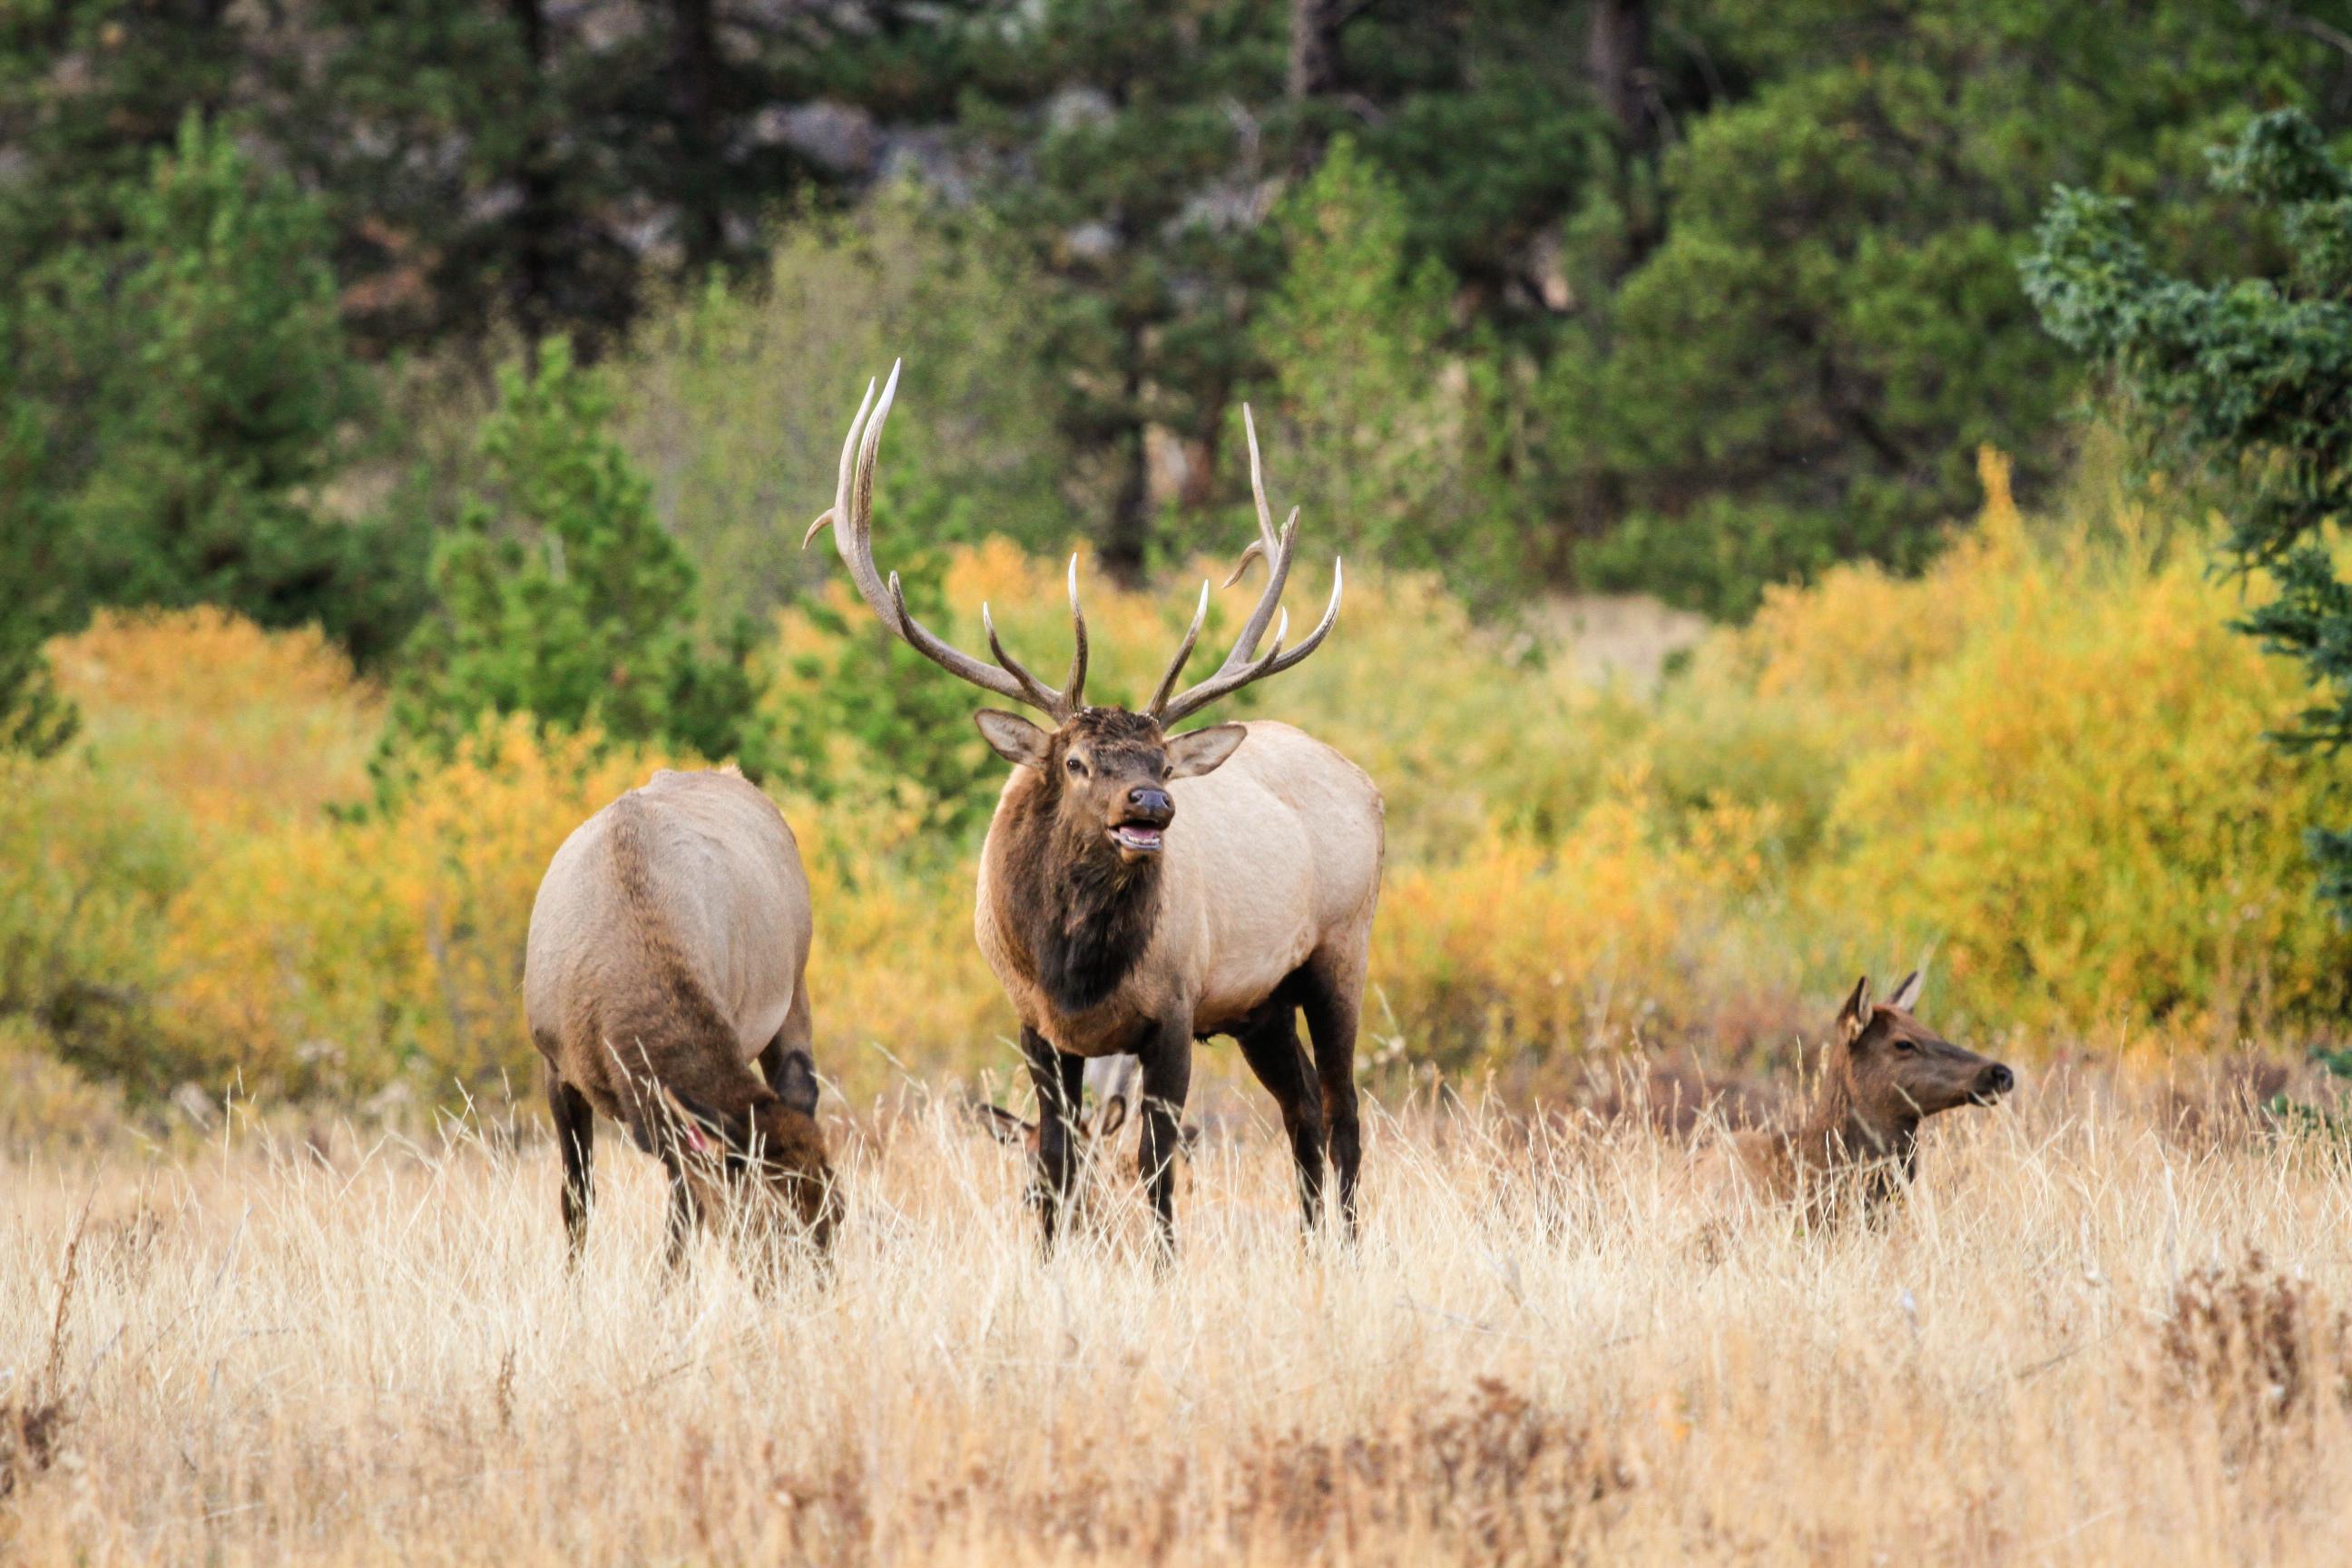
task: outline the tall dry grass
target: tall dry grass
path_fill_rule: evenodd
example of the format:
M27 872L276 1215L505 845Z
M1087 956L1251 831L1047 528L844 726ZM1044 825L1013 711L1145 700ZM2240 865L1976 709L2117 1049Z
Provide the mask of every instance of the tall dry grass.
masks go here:
M1215 1123L1186 1181L1182 1260L1157 1273L1119 1203L1094 1236L1041 1262L1009 1157L940 1107L835 1121L852 1205L833 1278L793 1277L764 1300L712 1245L675 1288L656 1268L660 1197L650 1162L608 1151L593 1246L576 1282L562 1270L551 1149L466 1130L430 1145L321 1134L325 1153L244 1134L182 1157L62 1165L14 1157L0 1229L0 1554L26 1562L791 1563L1606 1562L2289 1563L2337 1561L2352 1519L2347 1183L2339 1153L2211 1119L2185 1134L2158 1087L2053 1075L2010 1109L1937 1122L1910 1204L1881 1228L1816 1236L1769 1214L1710 1239L1680 1197L1681 1150L1632 1123L1524 1122L1478 1110L1415 1108L1373 1118L1366 1235L1356 1251L1299 1241L1282 1141L1258 1121Z

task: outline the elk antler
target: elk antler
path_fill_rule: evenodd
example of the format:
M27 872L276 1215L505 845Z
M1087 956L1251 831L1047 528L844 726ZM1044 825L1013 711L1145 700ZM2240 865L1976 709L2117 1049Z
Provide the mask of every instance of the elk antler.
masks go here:
M877 405L872 382L850 426L841 455L835 505L812 523L802 542L804 550L821 529L830 522L837 549L864 600L883 624L923 655L962 679L997 696L1040 709L1060 724L1081 710L1088 656L1088 640L1077 587L1077 556L1072 555L1068 574L1068 591L1075 634L1074 654L1063 690L1043 684L1003 647L987 605L982 605L982 624L996 665L987 664L950 646L910 616L898 575L894 571L885 582L872 557L871 510L879 438L894 399L901 362L895 363Z
M1172 725L1215 700L1261 679L1297 666L1319 646L1337 621L1343 588L1342 567L1336 557L1332 595L1319 624L1297 647L1286 651L1282 646L1287 628L1286 610L1276 620L1294 555L1298 513L1295 507L1277 534L1265 495L1253 418L1245 404L1244 413L1259 535L1245 550L1225 585L1238 582L1251 561L1262 555L1268 561L1268 581L1224 661L1211 678L1173 698L1170 696L1193 650L1209 603L1206 584L1192 623L1146 710L1165 727ZM1262 658L1255 655L1269 621L1275 621L1274 644Z

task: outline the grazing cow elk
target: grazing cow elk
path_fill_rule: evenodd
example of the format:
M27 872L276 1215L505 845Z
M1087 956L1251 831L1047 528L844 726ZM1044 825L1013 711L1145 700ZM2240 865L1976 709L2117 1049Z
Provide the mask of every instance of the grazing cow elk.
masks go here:
M1804 1200L1810 1218L1824 1222L1857 1209L1867 1215L1915 1175L1919 1123L1926 1118L1967 1105L1991 1105L2016 1088L2011 1068L1949 1042L1918 1022L1913 1013L1923 987L1915 971L1884 1004L1871 1004L1868 976L1862 977L1838 1013L1834 1037L1822 1056L1819 1081L1811 1102L1801 1117L1775 1127L1737 1132L1716 1157L1725 1172L1759 1197L1779 1204Z
M824 1247L839 1212L815 1111L818 1096L804 971L813 935L809 889L792 832L769 799L732 769L705 773L662 771L593 816L557 849L539 890L529 927L524 987L529 1029L550 1068L550 1102L566 1173L561 1206L575 1261L585 1238L596 1113L621 1122L639 1148L662 1159L672 1178L667 1258L677 1267L699 1216L730 1194L754 1190L752 1177Z
M1176 723L1249 683L1295 667L1320 646L1337 618L1342 586L1338 567L1323 619L1296 648L1284 648L1286 614L1262 658L1256 650L1275 619L1292 563L1297 513L1276 533L1266 503L1253 428L1248 440L1260 531L1229 583L1263 554L1268 583L1222 666L1201 684L1176 689L1206 618L1209 585L1165 674L1142 710L1086 705L1087 634L1073 558L1069 577L1076 648L1064 687L1048 687L1006 652L982 606L992 666L949 646L910 615L896 575L884 580L872 559L871 509L877 447L898 384L896 368L877 404L871 384L842 449L835 506L810 528L808 540L827 523L862 597L885 626L934 662L987 692L1045 712L1054 729L995 709L976 715L982 736L1013 766L982 850L976 915L978 942L1015 1008L1040 1102L1039 1167L1045 1240L1051 1246L1072 1179L1071 1138L1086 1058L1131 1052L1142 1064L1141 1163L1165 1244L1172 1247L1172 1165L1197 1038L1230 1034L1279 1107L1293 1151L1307 1225L1319 1217L1327 1141L1347 1227L1354 1231L1361 1142L1352 1060L1383 848L1382 800L1370 778L1331 748L1280 722L1226 723L1171 735ZM1314 1044L1311 1073L1295 1027L1302 1009Z

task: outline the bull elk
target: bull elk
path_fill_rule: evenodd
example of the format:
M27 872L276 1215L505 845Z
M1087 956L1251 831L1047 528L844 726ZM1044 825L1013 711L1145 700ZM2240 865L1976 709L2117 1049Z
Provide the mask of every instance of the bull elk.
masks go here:
M574 1261L585 1241L596 1115L620 1121L640 1149L663 1160L672 1182L667 1258L677 1267L699 1217L728 1199L756 1195L794 1215L822 1247L829 1239L839 1208L814 1112L818 1100L805 971L813 934L809 889L793 834L772 802L732 769L706 773L657 772L647 784L621 795L574 831L554 855L537 894L528 932L524 988L528 1027L550 1070L549 1099L565 1172L561 1208Z
M982 849L975 921L979 944L1013 1005L1039 1100L1038 1170L1045 1242L1052 1246L1073 1181L1072 1139L1087 1059L1129 1052L1142 1064L1140 1164L1165 1245L1173 1247L1172 1171L1196 1039L1229 1034L1278 1106L1292 1149L1306 1225L1320 1218L1327 1146L1348 1231L1355 1228L1361 1136L1352 1063L1383 848L1382 799L1369 777L1329 746L1280 722L1224 723L1173 734L1178 723L1248 684L1294 668L1320 647L1336 621L1343 586L1338 564L1323 618L1296 647L1284 647L1288 616L1276 620L1296 547L1297 511L1277 532L1267 505L1253 426L1248 439L1259 531L1227 585L1263 556L1268 581L1222 665L1202 682L1178 690L1208 614L1209 584L1164 675L1141 710L1085 702L1088 640L1073 557L1068 583L1076 648L1063 687L1049 687L1004 650L985 605L981 615L993 664L950 647L909 614L897 574L883 578L872 558L871 513L877 448L898 380L896 367L877 401L871 383L842 448L835 505L811 526L804 545L827 523L860 595L884 626L935 663L983 691L1044 713L1053 729L992 708L975 716L985 741L1012 766ZM1296 1029L1302 1010L1314 1045L1311 1068Z
M2016 1088L2011 1068L1952 1043L1920 1023L1914 1014L1923 985L1916 971L1883 1003L1872 1003L1868 977L1862 977L1841 1008L1811 1102L1801 1115L1779 1126L1737 1132L1713 1157L1719 1187L1725 1176L1767 1202L1802 1203L1815 1222L1875 1210L1912 1178L1916 1171L1919 1127L1925 1119L1968 1105L1991 1105Z

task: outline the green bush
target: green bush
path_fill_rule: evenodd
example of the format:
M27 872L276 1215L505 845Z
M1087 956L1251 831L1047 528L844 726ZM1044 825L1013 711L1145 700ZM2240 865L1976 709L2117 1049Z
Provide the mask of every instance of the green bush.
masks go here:
M736 759L755 776L768 758L755 714L761 683L751 666L752 626L738 616L712 648L702 646L695 567L655 520L648 484L607 429L611 402L601 377L574 364L568 343L559 338L541 345L535 372L511 365L500 374L501 402L480 438L485 483L436 551L432 576L436 609L412 638L392 713L391 753L415 744L444 756L488 714L527 713L567 730L593 728L618 743L665 741L714 759Z

